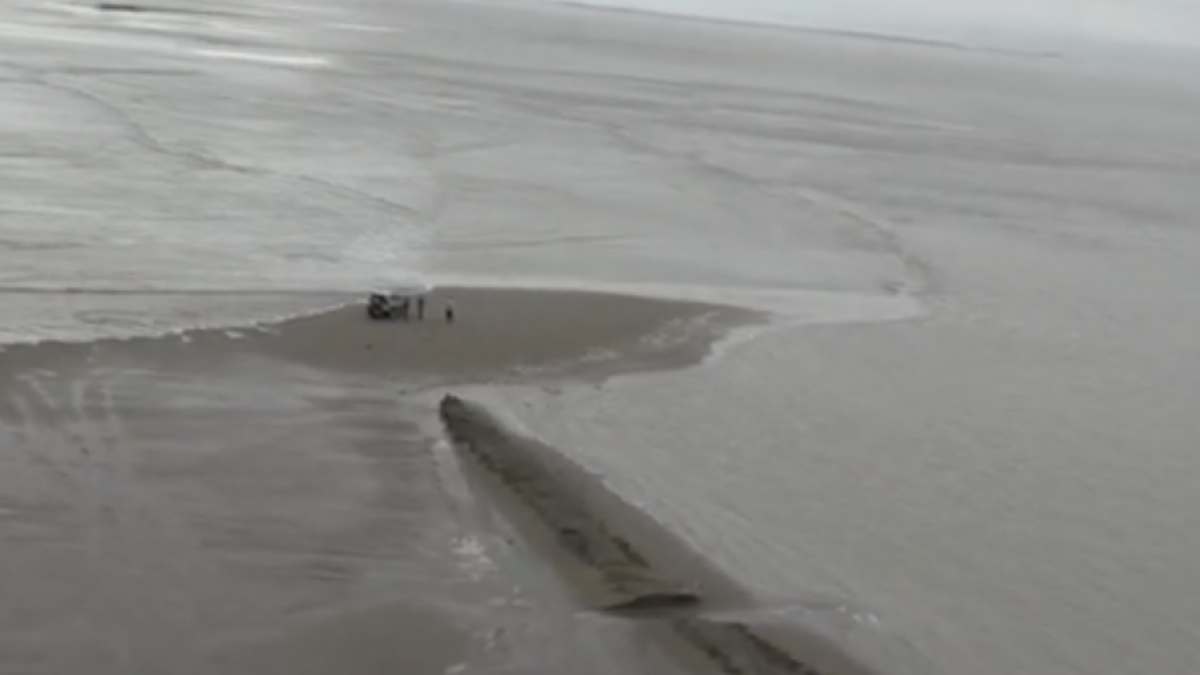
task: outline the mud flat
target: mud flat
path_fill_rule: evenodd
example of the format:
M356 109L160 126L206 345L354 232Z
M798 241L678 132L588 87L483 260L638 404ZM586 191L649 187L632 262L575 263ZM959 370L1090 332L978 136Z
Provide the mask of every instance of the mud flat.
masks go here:
M125 674L130 672L269 673L441 673L467 661L487 673L498 667L478 636L540 621L510 608L478 609L512 589L509 577L478 580L458 568L457 539L482 534L447 505L426 427L430 410L408 393L451 383L533 382L598 378L625 371L676 367L699 361L724 329L752 315L729 308L589 293L439 287L427 294L425 321L370 322L359 298L342 308L254 328L194 330L160 337L7 345L0 354L0 505L7 545L0 580L8 590L0 607L0 672ZM618 547L596 548L595 605L607 608L695 604L698 592L653 575ZM581 546L594 542L585 510L576 513ZM567 639L537 647L557 654L572 647ZM620 663L621 672L661 672L637 663ZM457 310L452 325L440 313L448 300ZM553 664L519 672L561 673Z
M544 444L508 430L482 406L449 393L440 400L439 413L448 436L459 450L474 460L483 490L491 495L534 548L545 554L558 574L573 587L586 607L643 623L647 635L669 641L681 660L706 672L728 675L864 675L874 671L819 637L782 622L737 621L720 618L723 610L752 609L756 600L725 574L706 563L701 555L606 488L600 480Z

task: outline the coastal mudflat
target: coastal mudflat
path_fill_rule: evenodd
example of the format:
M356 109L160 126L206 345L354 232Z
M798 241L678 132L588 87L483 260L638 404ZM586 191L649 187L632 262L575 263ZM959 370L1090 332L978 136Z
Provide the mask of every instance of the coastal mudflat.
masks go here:
M10 581L0 613L1 669L29 673L227 672L282 673L439 673L455 666L522 664L523 672L558 672L553 658L572 659L587 631L576 627L552 641L516 648L520 632L565 630L561 617L537 609L550 602L568 614L593 608L551 588L520 587L509 572L538 577L545 558L487 523L463 516L462 504L478 513L495 510L485 493L449 494L456 470L439 457L436 413L419 395L451 384L603 378L633 369L678 367L697 362L727 329L755 318L748 312L706 305L587 293L442 287L427 294L425 320L372 322L358 304L321 314L238 331L200 330L156 338L10 346L0 353L0 429L4 450L0 495L7 550L0 571ZM495 546L511 547L504 570L497 568ZM439 311L450 300L456 308L455 322L447 323Z

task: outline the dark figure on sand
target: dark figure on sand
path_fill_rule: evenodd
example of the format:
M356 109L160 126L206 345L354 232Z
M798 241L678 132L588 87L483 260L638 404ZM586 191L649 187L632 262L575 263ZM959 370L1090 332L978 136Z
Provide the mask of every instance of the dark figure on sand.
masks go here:
M450 323L454 322L455 318L455 312L453 304L449 301L447 301L445 307L444 314L446 322Z
M423 320L425 311L425 300L424 296L417 296L416 304L417 320Z

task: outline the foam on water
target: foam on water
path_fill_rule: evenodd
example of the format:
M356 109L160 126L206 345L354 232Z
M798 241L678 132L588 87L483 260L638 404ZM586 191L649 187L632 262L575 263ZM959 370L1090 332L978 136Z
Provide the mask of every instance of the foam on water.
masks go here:
M395 27L350 23L335 24L337 28L349 31L373 33L392 33L401 32L401 29Z
M100 339L179 336L192 329L235 328L252 326L306 316L338 308L359 299L325 295L264 293L260 294L159 294L122 293L118 294L60 294L51 292L26 295L5 295L6 304L16 316L29 317L19 323L13 322L0 327L0 350L6 344L33 344L45 342L82 342Z
M301 55L275 54L224 49L196 49L193 53L206 57L244 61L274 65L309 67L321 67L330 65L331 61L330 57L315 55Z

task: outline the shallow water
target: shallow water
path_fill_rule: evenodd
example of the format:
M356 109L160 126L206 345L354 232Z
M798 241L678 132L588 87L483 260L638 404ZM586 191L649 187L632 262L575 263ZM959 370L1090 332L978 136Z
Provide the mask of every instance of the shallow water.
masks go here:
M261 4L229 14L116 18L39 3L5 8L1 174L7 183L0 234L6 338L95 334L116 321L128 331L267 316L312 308L311 297L418 279L556 283L718 297L784 309L800 324L733 347L712 366L675 375L626 379L597 391L526 394L515 415L530 428L594 465L762 592L782 601L831 594L867 609L946 673L1192 673L1200 664L1200 606L1189 584L1200 547L1188 520L1200 465L1190 447L1200 428L1187 403L1200 393L1200 379L1187 367L1199 348L1189 310L1200 248L1196 240L1197 92L1060 62L549 8L539 15L438 3L362 3L342 7ZM59 288L108 291L57 296Z

